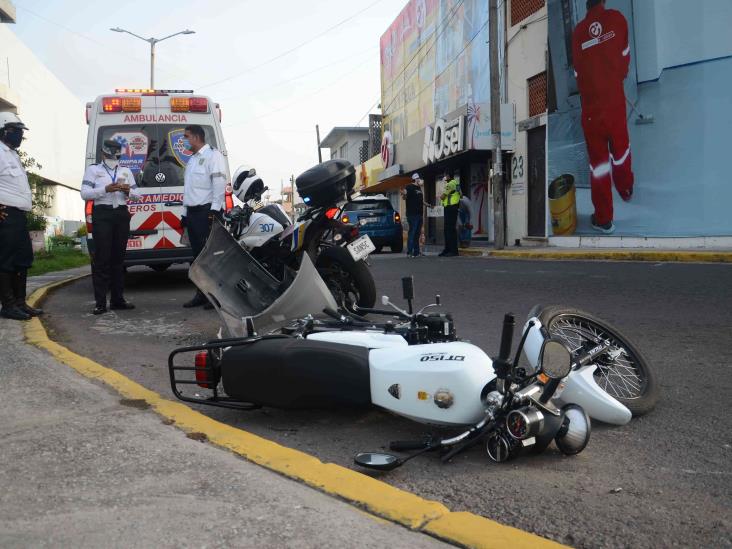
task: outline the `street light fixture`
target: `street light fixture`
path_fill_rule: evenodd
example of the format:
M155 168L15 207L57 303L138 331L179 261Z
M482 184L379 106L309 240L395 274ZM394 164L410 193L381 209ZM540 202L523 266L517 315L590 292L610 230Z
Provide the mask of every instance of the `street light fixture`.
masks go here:
M188 29L183 30L160 39L154 38L145 38L125 29L118 27L110 28L111 31L129 34L144 41L149 43L151 48L150 55L150 88L154 90L154 69L155 45L160 42L181 34L194 34L195 31Z

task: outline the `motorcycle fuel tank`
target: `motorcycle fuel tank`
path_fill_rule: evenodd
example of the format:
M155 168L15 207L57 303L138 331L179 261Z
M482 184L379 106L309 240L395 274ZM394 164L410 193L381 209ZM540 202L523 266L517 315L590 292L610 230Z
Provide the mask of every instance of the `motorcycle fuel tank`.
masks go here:
M464 341L410 346L397 350L389 348L371 350L369 354L371 393L373 403L397 414L422 422L448 426L475 424L485 417L485 408L481 400L481 391L495 377L491 359L479 348Z

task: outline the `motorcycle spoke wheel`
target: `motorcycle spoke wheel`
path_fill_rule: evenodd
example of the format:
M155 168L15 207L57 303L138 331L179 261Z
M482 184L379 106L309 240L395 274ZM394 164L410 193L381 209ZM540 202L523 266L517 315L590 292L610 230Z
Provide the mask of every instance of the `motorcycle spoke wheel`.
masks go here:
M654 408L660 396L660 388L654 371L636 345L620 330L609 323L582 310L560 306L552 306L541 309L538 313L538 318L551 335L565 342L573 352L587 345L593 346L600 342L609 341L610 348L594 360L595 369L594 378L599 387L628 408L634 416L644 415Z
M632 355L621 341L611 333L603 329L587 319L580 318L567 315L563 315L555 319L550 328L550 333L568 344L573 352L578 350L590 342L608 341L612 344L611 348L596 359L595 363L597 368L594 374L595 380L604 391L615 398L622 400L632 400L641 398L645 391L647 383L643 372Z

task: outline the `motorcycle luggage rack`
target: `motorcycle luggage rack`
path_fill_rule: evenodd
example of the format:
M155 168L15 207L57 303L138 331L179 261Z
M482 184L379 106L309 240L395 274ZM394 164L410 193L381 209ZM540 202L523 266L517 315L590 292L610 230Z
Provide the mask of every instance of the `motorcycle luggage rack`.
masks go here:
M202 390L209 390L213 395L207 398L183 395L180 386L193 385L198 385L198 381L194 379L181 379L178 373L183 372L194 372L198 369L194 366L175 366L175 357L180 354L184 354L205 351L209 352L209 360L213 359L210 352L227 348L249 345L265 339L282 339L291 337L286 335L269 335L261 336L229 338L208 342L204 344L177 348L171 352L168 358L168 367L172 391L177 399L186 402L244 411L250 411L262 408L259 404L241 401L233 398L218 395L218 379L215 386L209 389L201 387Z

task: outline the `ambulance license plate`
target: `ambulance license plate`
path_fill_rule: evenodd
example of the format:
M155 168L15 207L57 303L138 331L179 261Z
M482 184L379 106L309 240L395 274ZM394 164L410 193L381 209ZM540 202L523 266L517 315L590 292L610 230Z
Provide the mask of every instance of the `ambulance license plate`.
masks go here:
M376 249L369 236L367 235L363 235L351 243L346 246L354 261L358 261L366 258L372 252Z

